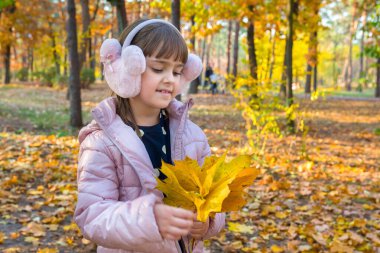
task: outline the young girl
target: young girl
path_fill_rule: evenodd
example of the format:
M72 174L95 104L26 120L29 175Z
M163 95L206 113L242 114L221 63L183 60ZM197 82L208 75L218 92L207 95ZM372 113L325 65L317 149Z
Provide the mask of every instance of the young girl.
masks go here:
M166 176L160 172L161 159L168 163L183 159L187 156L202 164L206 156L210 155L210 149L205 135L202 130L188 119L188 110L192 105L192 101L183 104L174 98L186 84L200 75L201 65L199 58L188 53L186 43L177 29L167 21L156 20L140 20L134 23L123 32L119 41L112 39L105 40L101 48L101 60L104 64L104 72L107 83L116 95L102 101L92 112L94 120L79 132L80 149L78 171L78 200L74 217L84 236L98 245L97 252L189 252L191 247L194 252L203 252L203 240L217 234L224 226L224 214L218 214L204 223L197 221L195 212L166 205L162 202L163 194L156 189L156 176L163 180Z

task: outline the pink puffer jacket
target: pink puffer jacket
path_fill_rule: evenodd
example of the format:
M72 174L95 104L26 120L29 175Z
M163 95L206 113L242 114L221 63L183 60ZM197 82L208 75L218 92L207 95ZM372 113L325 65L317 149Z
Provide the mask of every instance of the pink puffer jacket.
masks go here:
M98 245L97 252L160 252L171 253L178 252L178 242L170 240L164 240L160 234L155 219L153 209L154 203L162 201L162 193L155 189L156 182L151 161L143 143L131 128L125 125L121 119L116 113L115 104L115 98L109 98L102 101L92 112L94 120L80 131L79 135L80 147L78 171L78 201L74 215L75 220L85 237ZM188 156L202 164L206 156L210 155L210 149L206 137L200 128L188 119L188 110L192 105L192 100L185 104L175 100L167 107L170 119L171 151L173 160L180 160ZM210 222L210 227L204 239L217 234L224 226L225 214L217 214ZM203 252L203 241L197 241L193 252ZM185 236L184 241L188 248L190 238Z

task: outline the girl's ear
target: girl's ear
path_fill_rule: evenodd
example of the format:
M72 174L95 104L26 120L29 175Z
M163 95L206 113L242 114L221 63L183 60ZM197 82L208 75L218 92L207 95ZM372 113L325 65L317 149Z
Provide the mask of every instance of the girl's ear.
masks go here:
M182 92L186 87L185 86L192 81L198 77L201 73L203 68L201 59L197 56L197 55L189 53L187 61L183 69L180 81L181 89Z

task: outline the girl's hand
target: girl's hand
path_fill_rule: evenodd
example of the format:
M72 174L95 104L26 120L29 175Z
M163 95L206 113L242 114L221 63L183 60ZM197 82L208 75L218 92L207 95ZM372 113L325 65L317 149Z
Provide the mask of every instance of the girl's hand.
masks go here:
M207 222L202 222L198 221L195 219L192 227L190 231L190 235L195 239L199 240L203 238L203 236L207 233L209 226L209 218L205 221Z
M183 236L188 235L193 225L193 221L196 216L193 212L180 208L173 207L163 204L156 204L154 207L154 212L159 231L161 235L164 239L173 240L179 240Z

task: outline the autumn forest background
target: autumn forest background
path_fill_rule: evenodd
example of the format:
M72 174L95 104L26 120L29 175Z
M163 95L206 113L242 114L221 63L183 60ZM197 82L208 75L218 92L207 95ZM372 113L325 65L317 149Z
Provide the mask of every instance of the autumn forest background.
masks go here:
M247 190L247 203L240 211L228 213L225 229L218 236L206 241L206 252L380 252L380 2L376 0L248 0L181 1L67 0L0 0L0 142L0 251L5 252L96 252L95 245L83 237L72 219L76 198L76 166L78 150L77 134L79 129L91 120L91 109L110 93L103 78L99 55L100 44L107 38L116 38L127 25L140 18L161 18L170 21L181 31L191 51L200 56L205 67L211 65L217 77L217 93L213 95L203 72L180 97L184 101L191 97L195 102L189 117L204 129L214 155L227 154L229 159L241 154L252 154L252 166L260 170L260 174Z

